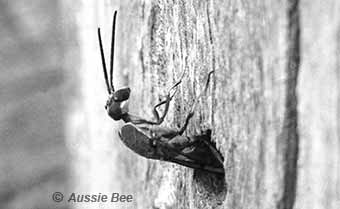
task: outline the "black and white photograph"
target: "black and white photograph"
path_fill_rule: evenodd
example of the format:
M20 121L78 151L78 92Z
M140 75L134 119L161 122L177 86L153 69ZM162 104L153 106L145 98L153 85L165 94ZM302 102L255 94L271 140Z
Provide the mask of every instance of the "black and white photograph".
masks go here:
M0 209L340 209L340 0L133 0L129 1L107 0L11 0L0 0Z

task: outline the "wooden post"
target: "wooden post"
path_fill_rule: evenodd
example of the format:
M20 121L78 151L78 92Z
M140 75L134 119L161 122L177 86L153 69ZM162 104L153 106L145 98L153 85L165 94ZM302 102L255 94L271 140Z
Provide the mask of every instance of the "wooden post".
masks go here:
M117 86L129 85L132 90L130 108L132 112L148 117L152 116L151 109L185 70L186 74L164 125L172 127L180 127L194 99L202 90L206 76L213 69L215 73L207 94L200 102L187 134L196 134L212 128L214 141L225 159L225 179L220 179L173 164L142 159L123 146L112 127L115 123L100 117L101 123L109 123L103 131L108 134L93 134L93 138L109 137L105 148L115 153L113 159L107 158L101 163L114 164L111 181L119 182L113 190L134 195L135 199L130 208L259 208L264 209L340 208L340 198L339 83L339 13L339 4L336 0L318 1L301 1L297 0L279 1L226 1L218 0L194 1L128 1L99 3L104 8L99 15L109 23L112 19L113 9L118 9L115 71L114 80ZM102 76L98 53L91 59L98 59L97 66L93 66L93 77ZM91 100L105 104L102 95L95 94ZM111 30L108 23L102 29L108 35ZM100 88L105 93L104 79ZM104 40L109 48L108 37ZM103 110L95 114L106 114Z

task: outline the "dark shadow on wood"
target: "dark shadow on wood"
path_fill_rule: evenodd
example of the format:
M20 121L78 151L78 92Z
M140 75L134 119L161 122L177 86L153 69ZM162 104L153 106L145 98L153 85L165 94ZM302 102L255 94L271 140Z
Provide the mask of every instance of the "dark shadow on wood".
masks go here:
M206 172L207 171L196 170L194 171L193 180L193 193L196 197L194 199L195 201L199 201L199 200L202 202L196 202L194 204L200 207L215 208L223 204L223 202L225 199L227 191L227 187L225 179L225 175ZM202 201L203 199L204 201L203 203Z

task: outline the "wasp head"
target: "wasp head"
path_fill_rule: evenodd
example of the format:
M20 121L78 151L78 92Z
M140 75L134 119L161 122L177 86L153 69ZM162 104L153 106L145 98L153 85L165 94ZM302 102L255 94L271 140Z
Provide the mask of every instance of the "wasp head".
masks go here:
M114 52L115 28L117 11L114 12L112 30L111 43L110 66L110 80L108 79L108 75L106 67L105 58L102 42L100 30L100 28L98 28L98 37L102 63L104 75L105 80L107 89L109 96L109 98L106 103L105 108L110 116L115 120L119 120L121 119L123 115L127 113L127 107L126 103L129 98L130 94L130 88L126 87L115 91L113 83L113 70Z
M127 104L130 94L130 88L126 87L118 90L110 94L105 106L105 108L107 111L110 117L114 119L115 120L120 120L122 117L123 116L128 113L128 102Z

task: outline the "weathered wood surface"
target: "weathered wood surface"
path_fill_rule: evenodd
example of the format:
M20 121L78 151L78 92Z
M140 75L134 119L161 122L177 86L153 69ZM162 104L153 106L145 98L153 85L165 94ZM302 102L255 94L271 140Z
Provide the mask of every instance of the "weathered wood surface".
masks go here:
M146 117L152 117L151 109L185 70L186 74L166 120L165 125L176 128L181 125L196 96L201 92L208 71L216 70L207 94L200 102L187 134L196 134L208 128L213 130L213 138L225 159L226 181L172 164L142 159L121 145L118 136L114 139L112 150L116 153L114 180L119 181L121 192L134 193L136 200L130 208L250 208L299 208L340 208L339 111L339 4L336 0L320 1L260 1L247 0L243 1L123 1L107 2L100 6L100 21L106 34L105 40L108 44L113 10L119 9L117 31L115 81L119 86L128 85L132 88L130 110ZM112 129L107 129L108 136L112 135Z

